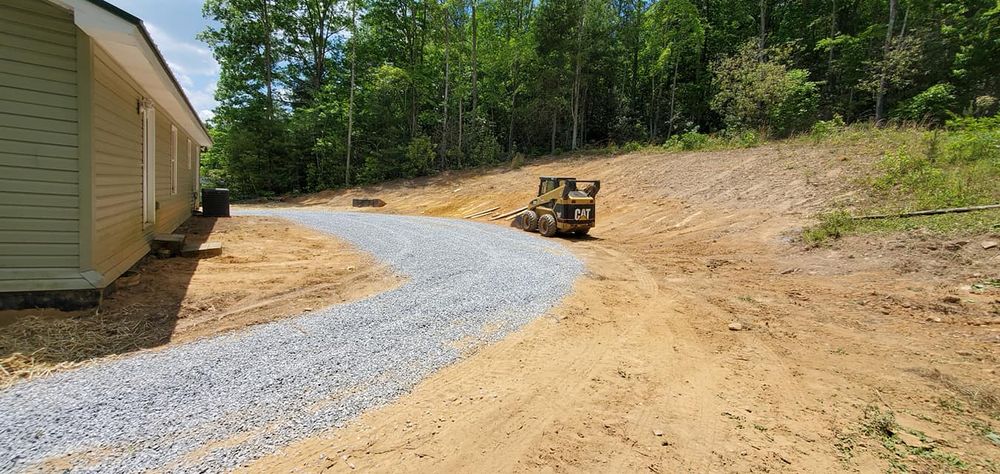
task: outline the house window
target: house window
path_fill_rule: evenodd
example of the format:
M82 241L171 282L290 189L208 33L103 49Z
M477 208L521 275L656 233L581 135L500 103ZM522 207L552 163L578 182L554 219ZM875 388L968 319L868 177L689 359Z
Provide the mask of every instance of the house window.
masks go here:
M171 125L171 148L170 152L171 168L171 195L177 195L178 173L178 135L176 126Z
M142 100L140 104L142 132L142 166L143 170L142 181L142 214L144 227L152 225L155 221L156 202L155 196L155 110L152 101Z

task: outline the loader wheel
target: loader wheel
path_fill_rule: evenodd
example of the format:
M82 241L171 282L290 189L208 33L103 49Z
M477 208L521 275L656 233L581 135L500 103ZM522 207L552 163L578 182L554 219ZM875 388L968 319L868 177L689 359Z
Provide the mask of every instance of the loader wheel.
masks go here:
M523 213L521 217L523 226L522 229L526 231L533 232L537 230L538 216L536 212L531 210L528 210Z
M538 232L547 237L551 237L555 235L557 230L555 218L550 214L545 214L538 218Z

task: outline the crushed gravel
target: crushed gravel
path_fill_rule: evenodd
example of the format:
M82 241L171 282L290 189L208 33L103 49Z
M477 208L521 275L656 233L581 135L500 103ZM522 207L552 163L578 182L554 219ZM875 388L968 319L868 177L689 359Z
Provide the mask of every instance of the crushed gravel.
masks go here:
M154 350L17 385L0 393L0 472L19 471L38 467L71 465L76 472L130 472L157 469L209 473L234 468L294 441L343 424L365 410L386 403L411 389L419 380L461 357L457 341L496 341L547 311L568 292L584 265L557 243L506 228L458 220L357 213L292 210L266 210L253 213L284 217L343 238L385 262L409 280L401 287L363 300L166 349Z

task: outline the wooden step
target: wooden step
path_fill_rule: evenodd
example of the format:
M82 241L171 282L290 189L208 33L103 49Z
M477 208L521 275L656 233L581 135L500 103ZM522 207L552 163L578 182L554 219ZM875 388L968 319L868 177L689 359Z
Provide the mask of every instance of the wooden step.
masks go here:
M222 243L216 242L207 242L200 244L193 244L185 246L181 252L182 257L205 258L220 255L222 252Z
M154 253L162 250L166 250L174 254L180 253L184 245L186 237L184 234L155 234L151 246Z

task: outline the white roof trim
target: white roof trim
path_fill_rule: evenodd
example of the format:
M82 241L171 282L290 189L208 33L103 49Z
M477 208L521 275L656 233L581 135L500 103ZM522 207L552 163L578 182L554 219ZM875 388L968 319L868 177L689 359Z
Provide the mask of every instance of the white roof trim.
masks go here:
M73 11L76 25L89 36L123 67L128 74L133 78L156 103L159 109L163 110L177 121L179 126L201 146L210 146L212 142L200 119L190 105L183 91L163 62L143 27L127 20L116 14L88 0L49 0Z

